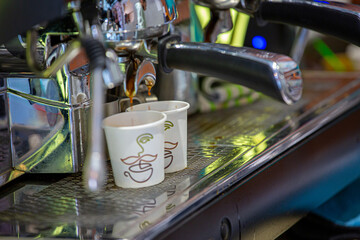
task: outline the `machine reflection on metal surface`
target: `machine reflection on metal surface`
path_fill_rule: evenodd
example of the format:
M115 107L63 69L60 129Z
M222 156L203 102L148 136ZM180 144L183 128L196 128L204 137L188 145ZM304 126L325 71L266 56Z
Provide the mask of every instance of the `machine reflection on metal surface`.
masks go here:
M177 15L175 3L171 1L166 1L156 0L149 2L145 0L135 0L117 1L111 0L113 1L103 1L99 5L100 11L103 11L106 17L102 19L102 30L105 34L106 41L110 43L113 42L118 43L121 41L130 41L130 45L137 42L138 39L149 39L155 37L161 36L168 32L170 26L169 25L172 21L176 19Z

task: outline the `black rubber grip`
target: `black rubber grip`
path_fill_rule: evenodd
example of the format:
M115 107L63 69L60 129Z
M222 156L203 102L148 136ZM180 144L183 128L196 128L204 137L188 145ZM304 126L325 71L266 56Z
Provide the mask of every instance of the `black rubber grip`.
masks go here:
M230 82L242 85L263 93L280 101L284 101L276 81L274 78L274 73L270 65L254 59L246 57L247 55L240 52L242 48L231 47L218 44L190 43L181 43L167 47L166 56L166 65L171 68L187 71L199 73L204 75L216 77Z
M85 51L90 63L90 69L93 70L96 68L99 68L104 69L106 66L106 52L104 47L102 43L99 41L95 39L88 37L86 37L81 39L82 46L84 47Z
M263 1L260 6L257 17L268 21L285 23L300 26L339 38L354 44L360 47L360 7L356 5L336 2L322 1L310 1L292 0L290 1Z

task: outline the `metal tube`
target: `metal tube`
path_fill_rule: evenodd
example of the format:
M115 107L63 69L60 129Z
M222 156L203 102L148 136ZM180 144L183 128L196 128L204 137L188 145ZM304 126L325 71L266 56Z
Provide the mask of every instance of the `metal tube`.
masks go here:
M89 131L88 145L88 149L83 171L84 183L85 187L92 192L98 192L106 182L105 157L104 153L102 125L103 113L104 92L102 74L102 68L95 68L93 72L92 90L93 96L93 103L91 115L91 121Z

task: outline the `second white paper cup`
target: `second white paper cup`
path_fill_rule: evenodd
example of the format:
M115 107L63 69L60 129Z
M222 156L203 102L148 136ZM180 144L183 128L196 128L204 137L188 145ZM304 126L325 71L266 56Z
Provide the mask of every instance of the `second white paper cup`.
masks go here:
M125 188L137 188L151 186L159 183L164 180L164 124L167 116L163 113L154 111L147 111L145 112L125 112L110 116L103 120L103 125L108 146L112 169L116 185Z
M165 173L169 173L178 171L183 169L187 167L187 110L190 106L189 103L181 101L156 101L136 105L127 109L128 112L143 111L157 111L165 113L167 115L167 119L164 126L165 132Z

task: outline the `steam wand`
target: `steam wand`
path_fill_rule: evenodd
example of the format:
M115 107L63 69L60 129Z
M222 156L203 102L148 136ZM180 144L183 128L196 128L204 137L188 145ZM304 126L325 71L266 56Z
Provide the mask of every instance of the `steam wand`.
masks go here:
M91 114L90 133L89 138L89 142L86 160L84 166L83 174L83 179L85 187L92 192L98 192L105 183L106 179L106 173L105 158L103 146L104 139L103 138L103 134L101 130L101 122L103 118L103 112L102 105L104 101L104 95L102 79L102 69L98 67L93 70L93 91L94 97L93 106Z
M103 108L105 89L104 84L107 88L111 88L123 82L124 77L116 61L116 54L109 50L105 51L103 44L99 41L92 38L82 38L82 44L90 61L90 70L93 74L91 89L93 102L91 114L89 133L89 143L84 166L83 173L83 180L86 189L92 192L99 192L106 182L106 169L105 162L106 158L104 152L104 143L102 127L102 123L104 112Z
M107 88L112 88L122 83L125 78L119 67L116 54L111 50L105 50L103 40L101 28L97 23L98 16L94 2L82 5L82 14L78 13L73 15L75 21L79 29L81 41L89 60L90 70L93 74L93 78L91 82L92 101L93 103L92 107L90 124L88 136L88 147L83 170L83 177L84 187L91 192L99 192L105 184L106 180L106 169L105 162L106 158L104 152L104 143L102 127L102 123L104 111L103 107L104 101L104 83Z

